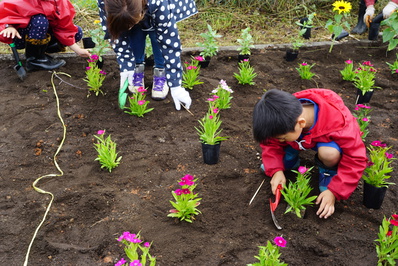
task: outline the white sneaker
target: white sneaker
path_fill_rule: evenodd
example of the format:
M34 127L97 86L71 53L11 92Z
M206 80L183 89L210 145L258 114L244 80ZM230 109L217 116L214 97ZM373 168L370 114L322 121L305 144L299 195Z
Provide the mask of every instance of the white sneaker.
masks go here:
M133 79L133 85L131 86L129 86L129 91L132 93L136 93L140 87L143 88L144 88L144 75L145 65L143 64L138 64L135 69Z
M152 89L152 93L151 95L152 99L157 100L163 100L166 98L169 91L169 87L168 87L165 73L165 69L158 68L154 68L153 82Z

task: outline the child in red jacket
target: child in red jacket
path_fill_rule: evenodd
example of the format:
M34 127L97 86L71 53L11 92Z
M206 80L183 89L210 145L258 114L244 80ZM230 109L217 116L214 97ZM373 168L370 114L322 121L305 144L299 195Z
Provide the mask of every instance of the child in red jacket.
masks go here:
M90 57L90 51L81 48L75 43L82 38L82 32L81 28L73 24L73 20L75 13L74 7L69 0L59 0L55 1L43 0L2 0L0 3L0 42L9 44L13 43L17 49L25 49L26 61L27 70L50 70L58 68L65 64L64 60L55 59L45 54L52 43L55 46L59 45L63 47L68 46L78 55L84 57Z
M259 142L262 149L262 160L266 175L272 177L270 184L274 193L279 184L285 185L286 179L283 170L299 167L299 151L310 149L316 150L315 161L319 169L319 188L321 192L316 201L320 206L317 214L321 218L327 218L334 213L335 200L346 200L356 188L366 166L366 149L360 135L360 130L357 122L342 100L335 92L325 89L308 89L291 94L277 89L272 89L265 93L255 106L253 114L253 131L255 140Z

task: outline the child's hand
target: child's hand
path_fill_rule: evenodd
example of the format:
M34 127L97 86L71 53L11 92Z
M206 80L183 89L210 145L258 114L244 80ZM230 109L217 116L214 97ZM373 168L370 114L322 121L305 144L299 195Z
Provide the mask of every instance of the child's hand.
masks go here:
M4 37L14 39L16 36L18 39L22 39L21 35L19 33L14 27L10 26L9 27L1 31L0 34L1 35Z
M329 190L325 190L317 197L316 204L320 204L319 208L316 214L319 215L319 218L327 218L333 214L335 210L334 203L335 205L335 197L331 191Z
M70 48L78 55L82 57L90 57L91 55L90 51L86 49L81 48L80 46L75 43L76 44L74 44L68 47Z
M272 192L274 195L278 185L281 184L283 188L284 187L286 183L286 178L283 172L284 171L277 171L273 176L270 182L272 191Z

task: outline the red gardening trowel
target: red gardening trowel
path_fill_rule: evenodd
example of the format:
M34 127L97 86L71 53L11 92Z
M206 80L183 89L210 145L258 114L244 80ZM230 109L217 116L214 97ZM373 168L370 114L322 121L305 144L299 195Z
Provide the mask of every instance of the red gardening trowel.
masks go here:
M17 73L18 77L23 81L24 80L26 76L26 72L24 68L23 67L21 62L16 48L14 43L11 43L10 46L15 60L17 64L14 67L14 68Z
M282 228L277 221L274 213L279 203L281 196L282 185L280 184L279 184L276 189L275 194L275 200L273 203L271 198L269 199L270 203L270 207L272 218L273 221L275 225L278 230L281 230Z

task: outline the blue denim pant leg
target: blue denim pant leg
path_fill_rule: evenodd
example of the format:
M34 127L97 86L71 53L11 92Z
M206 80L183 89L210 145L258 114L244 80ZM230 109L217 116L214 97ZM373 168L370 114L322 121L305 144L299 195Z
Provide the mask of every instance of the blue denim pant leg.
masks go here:
M331 168L326 166L322 163L318 157L318 153L315 156L315 163L318 167L319 173L319 188L320 192L327 190L327 186L328 186L332 179L337 173L337 166ZM319 147L324 146L331 147L336 149L341 153L343 152L342 151L340 147L333 140L332 142L324 143L317 143L316 147L313 149L317 151Z

